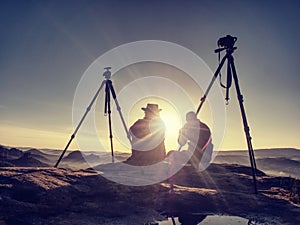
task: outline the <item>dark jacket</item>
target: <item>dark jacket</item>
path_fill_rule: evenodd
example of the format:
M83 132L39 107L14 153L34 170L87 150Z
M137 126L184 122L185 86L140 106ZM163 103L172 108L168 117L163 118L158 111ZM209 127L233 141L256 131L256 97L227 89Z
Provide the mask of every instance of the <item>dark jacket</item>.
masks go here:
M130 132L132 137L132 155L130 160L136 161L135 165L148 165L156 163L164 159L166 154L164 142L165 134L165 126L162 120L159 118L150 119L144 118L145 119L140 119L135 122L130 128Z

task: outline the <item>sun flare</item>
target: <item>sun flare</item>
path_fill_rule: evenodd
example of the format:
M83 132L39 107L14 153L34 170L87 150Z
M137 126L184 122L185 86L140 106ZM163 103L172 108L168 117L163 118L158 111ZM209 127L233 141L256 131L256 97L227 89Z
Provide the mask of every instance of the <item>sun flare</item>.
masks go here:
M170 150L175 150L177 147L177 141L179 129L182 127L182 123L180 117L174 108L170 107L164 110L164 112L161 112L161 118L164 122L166 127L165 142L167 151Z
M143 111L140 109L148 104L146 103L153 103L158 104L160 109L162 109L160 113L160 117L163 121L165 125L166 129L165 136L165 141L166 151L175 150L178 146L177 141L179 130L183 125L184 121L184 119L181 114L174 105L170 102L162 98L154 97L150 97L139 100L132 108L132 112L131 110L129 121L129 124L133 124L136 119L139 118L143 117Z

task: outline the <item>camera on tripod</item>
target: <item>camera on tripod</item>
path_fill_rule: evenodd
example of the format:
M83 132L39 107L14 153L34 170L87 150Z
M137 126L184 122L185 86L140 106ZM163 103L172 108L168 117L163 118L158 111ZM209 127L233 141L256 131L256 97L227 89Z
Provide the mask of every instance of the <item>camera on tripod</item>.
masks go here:
M229 35L226 36L221 38L217 41L218 46L223 47L226 49L231 49L233 48L236 41L237 41L237 37L233 37Z

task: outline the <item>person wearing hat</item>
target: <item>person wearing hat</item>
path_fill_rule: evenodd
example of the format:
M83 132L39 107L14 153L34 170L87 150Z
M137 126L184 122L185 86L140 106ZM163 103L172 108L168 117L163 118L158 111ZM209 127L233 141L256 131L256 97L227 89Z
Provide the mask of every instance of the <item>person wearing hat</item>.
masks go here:
M130 127L129 131L132 137L132 153L131 157L126 162L133 165L149 165L154 164L161 161L165 158L166 154L165 146L164 142L165 136L165 126L164 122L160 118L159 114L161 110L157 104L147 104L147 108L140 108L144 111L145 115L143 119L139 119Z
M195 112L191 111L186 114L186 122L182 129L179 131L178 142L179 146L184 146L187 142L188 146L187 152L191 155L190 161L195 168L201 170L206 168L209 164L211 160L213 146L211 136L211 132L208 126L204 123L199 120Z

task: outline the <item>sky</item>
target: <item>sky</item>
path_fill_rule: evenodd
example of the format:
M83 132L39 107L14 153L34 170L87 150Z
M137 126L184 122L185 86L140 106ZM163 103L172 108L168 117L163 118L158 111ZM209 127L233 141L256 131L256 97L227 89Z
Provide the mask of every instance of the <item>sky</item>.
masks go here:
M216 42L219 38L229 34L238 38L234 57L251 133L254 149L291 147L300 149L300 116L299 88L300 80L299 67L300 38L299 21L300 1L180 1L176 0L154 1L77 1L58 0L46 1L30 1L0 0L0 143L9 146L24 146L63 149L73 131L72 116L72 107L76 89L84 73L97 58L114 48L127 43L145 40L159 40L175 43L190 50L202 58L213 72L218 65L218 57L213 51L217 46ZM240 113L234 87L232 87L230 104L226 108L226 127L220 149L227 150L247 149ZM115 75L116 91L121 87L120 82L131 80L129 71L150 71L171 79L167 71L176 73L176 69L160 65L134 65L124 69L122 75ZM135 103L128 120L128 126L143 115L140 107L150 101L156 101L168 111L174 113L174 108L162 99L147 98ZM193 82L184 80L180 84L191 92L193 105L197 106L203 90L193 92ZM177 135L172 126L172 134L168 140L168 148L175 148ZM208 109L200 117L210 125L214 122ZM107 125L97 127L100 138L107 139ZM96 107L98 120L102 120L101 102L104 98L100 95ZM174 124L180 127L180 123L176 118ZM70 148L77 149L75 143ZM128 104L123 101L121 105ZM164 118L170 118L170 114Z

